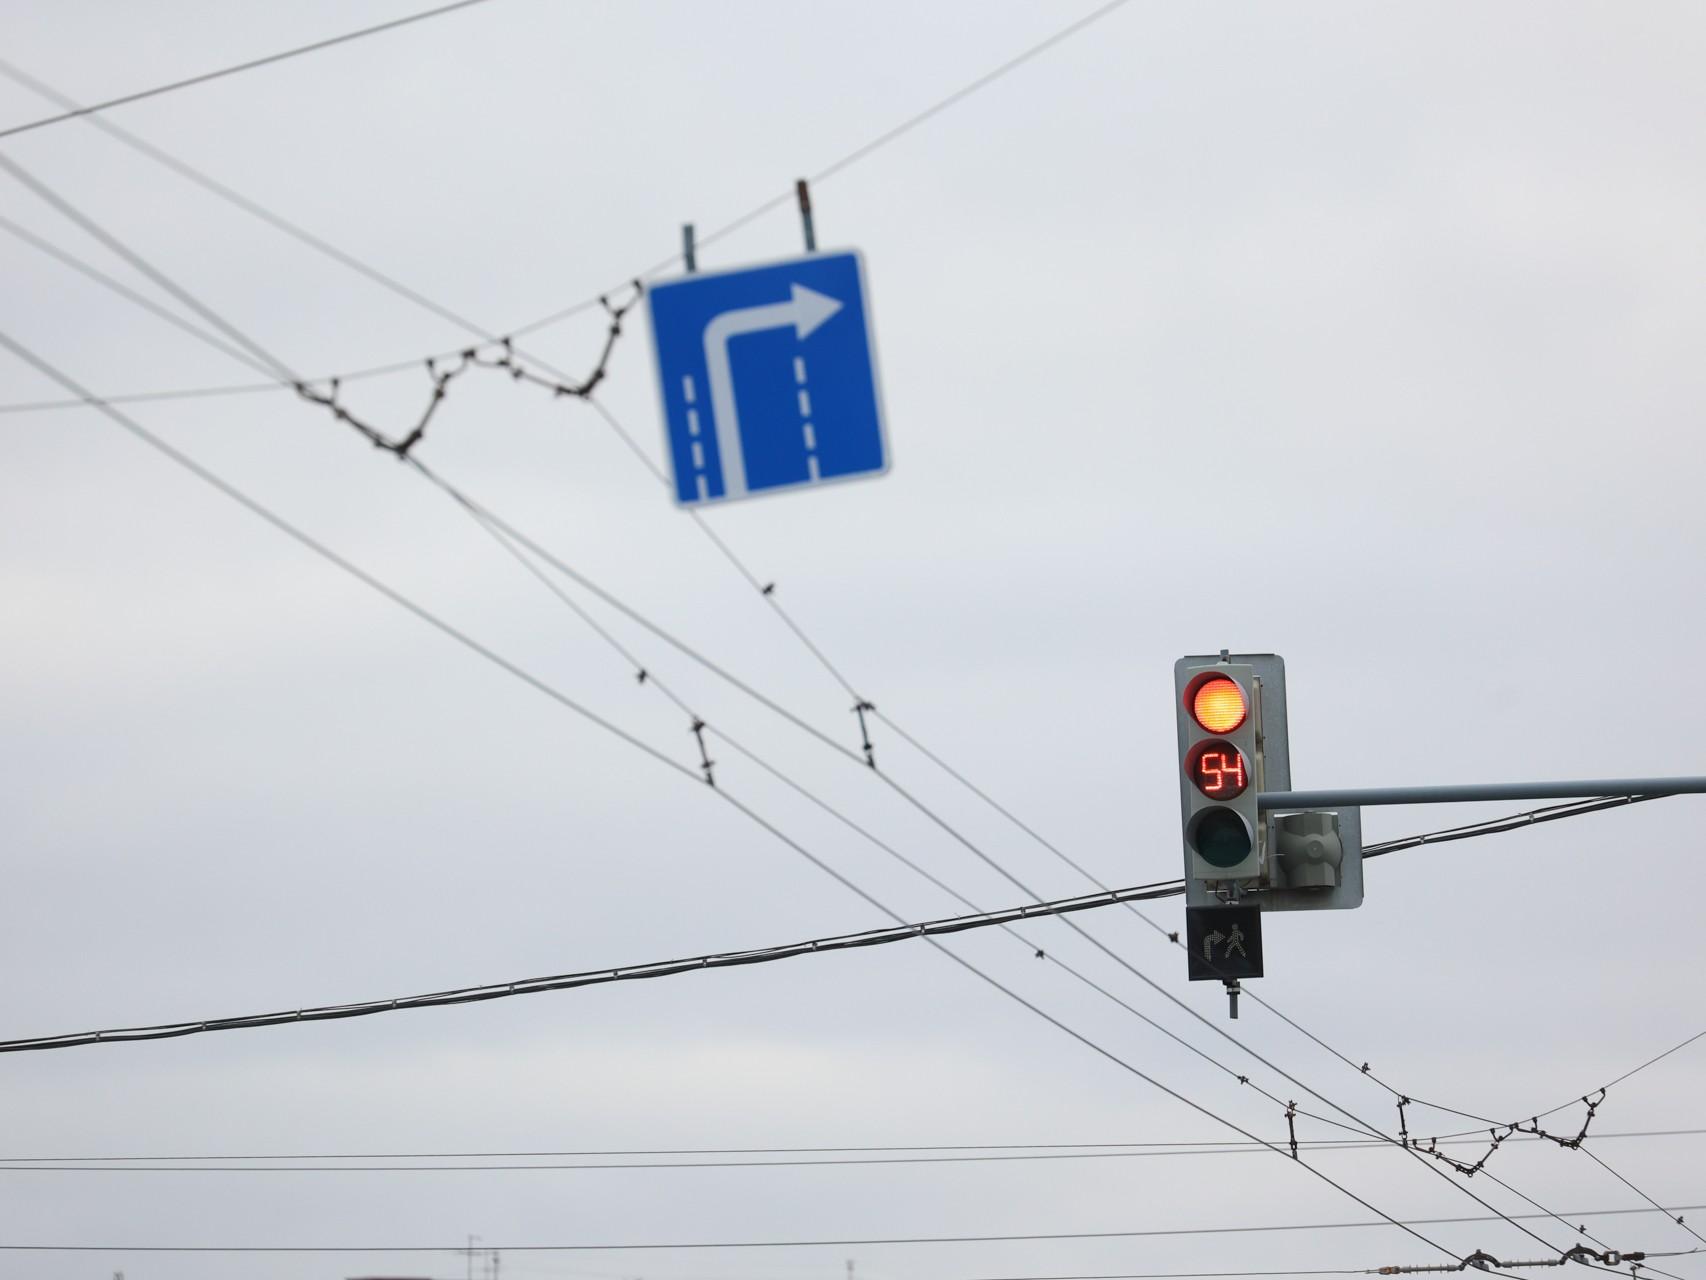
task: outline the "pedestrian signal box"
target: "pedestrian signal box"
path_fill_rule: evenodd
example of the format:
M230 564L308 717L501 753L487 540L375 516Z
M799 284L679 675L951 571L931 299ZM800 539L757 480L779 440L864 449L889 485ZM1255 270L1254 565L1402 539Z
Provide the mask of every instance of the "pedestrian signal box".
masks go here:
M1189 957L1188 979L1192 981L1215 980L1230 982L1263 976L1261 911L1253 906L1241 907L1193 907L1186 910L1186 945Z

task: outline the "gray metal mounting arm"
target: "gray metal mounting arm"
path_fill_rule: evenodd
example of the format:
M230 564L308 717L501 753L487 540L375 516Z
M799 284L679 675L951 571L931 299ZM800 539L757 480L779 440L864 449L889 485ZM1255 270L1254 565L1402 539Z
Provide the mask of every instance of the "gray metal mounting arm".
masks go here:
M1263 811L1328 809L1347 806L1399 805L1554 799L1562 800L1625 795L1658 796L1706 793L1706 776L1604 779L1397 787L1324 789L1304 791L1261 792L1257 807Z

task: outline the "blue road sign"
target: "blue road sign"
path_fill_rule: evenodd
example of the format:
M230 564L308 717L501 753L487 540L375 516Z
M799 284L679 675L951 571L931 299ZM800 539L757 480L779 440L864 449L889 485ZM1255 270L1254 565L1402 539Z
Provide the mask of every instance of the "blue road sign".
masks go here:
M649 303L669 451L678 503L693 505L884 472L889 460L861 256L852 251L811 255L751 268L689 275L652 288Z

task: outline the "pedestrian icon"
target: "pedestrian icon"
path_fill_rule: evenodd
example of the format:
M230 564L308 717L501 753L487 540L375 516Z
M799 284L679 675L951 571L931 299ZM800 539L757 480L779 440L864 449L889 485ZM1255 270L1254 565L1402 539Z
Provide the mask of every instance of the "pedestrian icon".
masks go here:
M1190 980L1259 978L1263 972L1261 913L1258 907L1186 907L1186 937Z
M694 274L654 287L649 300L667 439L677 502L690 506L758 493L880 473L888 468L888 456L862 259L856 252L820 254L727 272Z
M1244 933L1237 923L1230 925L1230 934L1224 934L1217 930L1207 936L1204 940L1203 949L1204 959L1210 963L1215 962L1214 947L1221 942L1226 942L1224 957L1230 959L1234 951L1247 958L1248 954L1243 945Z

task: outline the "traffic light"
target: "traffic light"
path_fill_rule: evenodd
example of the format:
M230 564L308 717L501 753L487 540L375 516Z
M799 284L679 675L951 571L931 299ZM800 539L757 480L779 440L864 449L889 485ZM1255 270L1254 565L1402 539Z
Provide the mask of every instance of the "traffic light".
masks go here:
M1187 904L1194 907L1222 906L1251 894L1264 910L1277 911L1356 908L1363 902L1361 812L1354 805L1319 811L1278 810L1258 813L1256 794L1291 791L1285 663L1277 654L1236 654L1223 651L1217 656L1186 656L1175 663L1175 705L1178 730Z
M1260 884L1264 866L1263 833L1256 800L1264 782L1262 691L1256 667L1223 654L1221 660L1184 658L1174 666L1186 879L1199 891L1192 898L1227 901Z

